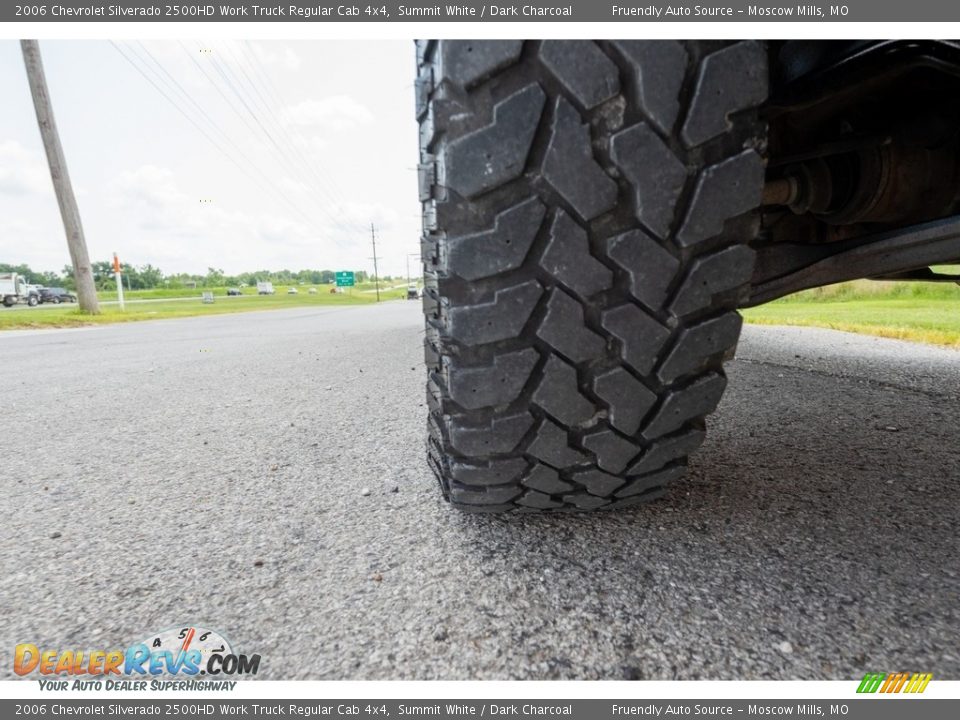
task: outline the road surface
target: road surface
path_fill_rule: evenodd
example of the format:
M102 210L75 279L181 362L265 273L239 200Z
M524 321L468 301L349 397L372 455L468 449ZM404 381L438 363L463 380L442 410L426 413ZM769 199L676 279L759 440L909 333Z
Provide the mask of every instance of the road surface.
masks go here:
M422 335L418 303L394 302L376 306L296 309L63 330L0 333L0 392L7 421L2 441L0 540L0 648L23 642L58 648L122 648L160 629L196 624L221 630L241 652L262 654L261 677L273 679L551 679L859 679L865 672L928 671L940 678L960 678L960 352L820 330L746 327L738 358L728 367L732 383L687 479L656 504L617 514L494 517L458 515L443 504L425 464Z

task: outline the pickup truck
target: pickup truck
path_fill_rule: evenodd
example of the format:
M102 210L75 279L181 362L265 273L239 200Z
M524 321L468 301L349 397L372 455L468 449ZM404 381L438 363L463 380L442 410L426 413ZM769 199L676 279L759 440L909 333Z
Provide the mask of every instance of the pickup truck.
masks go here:
M40 303L40 294L36 286L30 284L21 276L16 273L1 273L0 278L0 297L5 307L11 307L18 303L25 303L32 307Z

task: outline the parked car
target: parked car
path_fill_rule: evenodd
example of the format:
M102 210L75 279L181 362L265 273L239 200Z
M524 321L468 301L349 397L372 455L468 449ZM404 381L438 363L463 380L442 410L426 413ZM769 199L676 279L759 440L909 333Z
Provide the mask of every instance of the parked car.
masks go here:
M289 287L291 288L288 288L287 294L298 294L298 289L294 287Z
M410 284L407 289L407 299L410 300L411 299L416 300L420 298L421 294L420 290L416 284Z
M238 296L242 295L242 291L238 288L228 288L226 292L227 296Z
M311 287L308 291L309 294L317 294L317 290L315 287Z
M53 288L42 288L40 291L40 302L58 304L62 302L77 302L77 297L64 288L56 287Z

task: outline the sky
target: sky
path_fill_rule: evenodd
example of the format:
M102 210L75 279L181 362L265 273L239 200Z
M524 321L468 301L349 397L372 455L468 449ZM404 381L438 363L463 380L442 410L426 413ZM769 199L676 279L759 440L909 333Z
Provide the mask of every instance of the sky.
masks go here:
M373 271L370 224L375 223L380 275L403 275L418 262L420 222L416 175L417 131L414 115L414 49L411 41L110 41L40 41L51 99L92 260L109 259L115 251L123 263L152 264L167 273L204 273L211 266L230 274L263 269L348 269ZM19 42L0 40L0 263L28 264L34 269L60 271L70 260L25 74Z

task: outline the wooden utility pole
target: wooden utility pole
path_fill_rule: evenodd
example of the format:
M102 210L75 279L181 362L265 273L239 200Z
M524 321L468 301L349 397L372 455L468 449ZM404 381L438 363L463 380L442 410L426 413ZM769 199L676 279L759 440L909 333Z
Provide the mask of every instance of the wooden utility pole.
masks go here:
M79 215L55 121L44 73L38 42L34 40L22 40L21 44L26 70L39 128L46 153L50 172L65 230L73 268L79 306L82 311L92 314L99 314L99 304L96 293L92 269Z
M380 301L379 285L377 264L377 260L375 236L375 231L374 224L371 222L371 234L373 249L374 275L375 280L376 296L377 303Z

